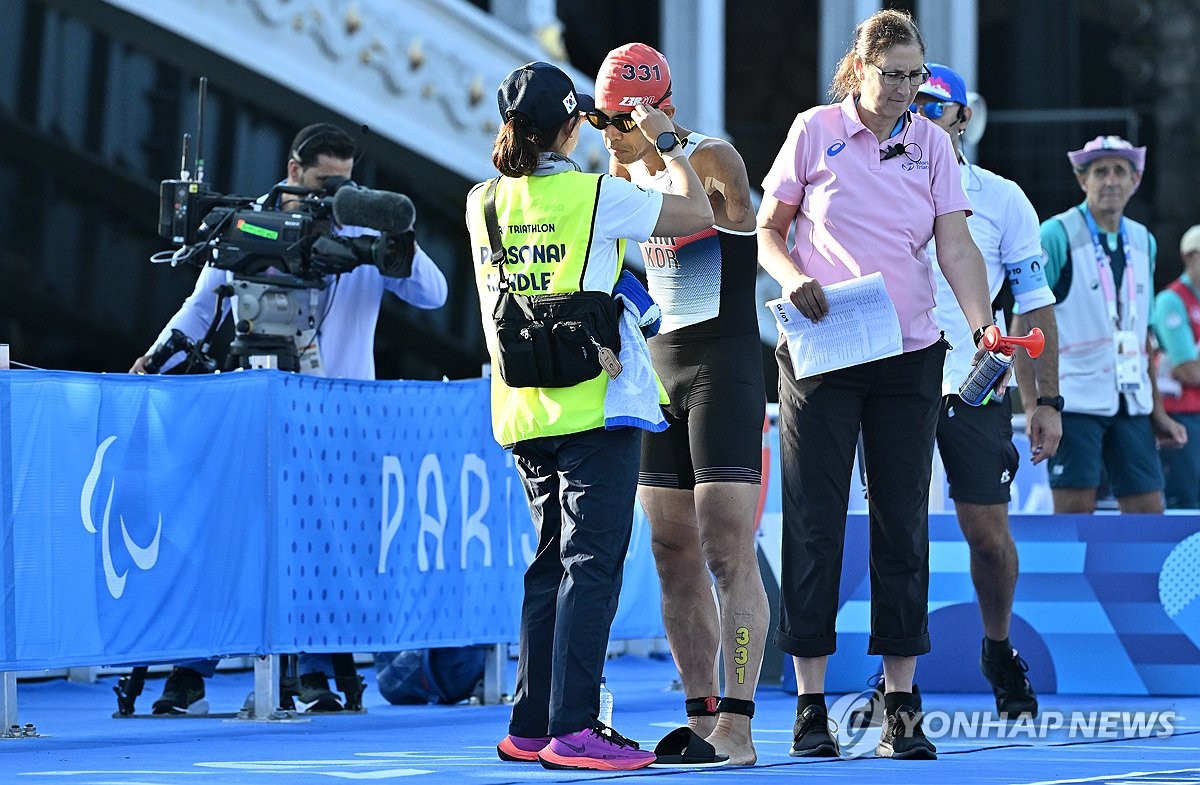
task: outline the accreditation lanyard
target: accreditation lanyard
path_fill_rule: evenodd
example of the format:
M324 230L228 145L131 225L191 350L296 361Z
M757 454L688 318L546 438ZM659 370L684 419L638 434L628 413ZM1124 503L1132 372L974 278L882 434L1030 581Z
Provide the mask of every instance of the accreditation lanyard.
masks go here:
M1122 314L1111 266L1111 261L1102 239L1100 230L1089 210L1084 212L1092 238L1100 282L1103 289L1109 317L1115 328L1121 328ZM1119 232L1125 263L1122 286L1126 289L1128 303L1127 324L1131 324L1137 316L1135 292L1136 291L1135 272L1125 220L1122 216L1119 227Z

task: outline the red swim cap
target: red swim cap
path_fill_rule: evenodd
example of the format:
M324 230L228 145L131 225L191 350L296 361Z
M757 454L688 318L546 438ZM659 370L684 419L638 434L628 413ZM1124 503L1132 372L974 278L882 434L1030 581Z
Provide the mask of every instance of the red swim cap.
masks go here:
M640 104L656 105L660 107L670 104L671 74L666 58L658 51L644 43L631 43L609 52L599 70L596 81L595 101L597 106L610 110L628 111Z

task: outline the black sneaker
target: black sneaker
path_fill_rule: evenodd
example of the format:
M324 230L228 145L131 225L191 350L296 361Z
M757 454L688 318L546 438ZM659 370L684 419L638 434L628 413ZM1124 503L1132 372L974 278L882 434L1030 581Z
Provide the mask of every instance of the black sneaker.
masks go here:
M794 740L789 753L791 757L840 757L838 741L830 734L830 723L825 707L812 704L799 713L794 724Z
M311 713L330 713L343 711L343 706L337 695L330 690L328 678L322 671L300 675L298 693L295 698L295 703L300 711Z
M1038 712L1038 702L1036 694L1026 675L1029 667L1014 648L1010 658L994 659L981 655L980 665L983 675L991 685L994 693L997 709L1001 717L1014 719L1020 716L1036 717Z
M848 720L851 731L859 731L870 727L883 726L885 714L885 682L882 674L878 674L867 682L873 689L867 703L851 711ZM918 686L915 682L912 686L912 693L917 710L922 708L920 691Z
M152 704L152 713L156 715L195 713L205 713L207 709L207 702L203 701L205 694L204 678L195 670L178 666L173 668L165 683L161 697Z
M902 706L893 713L886 714L882 733L876 749L876 756L907 760L933 760L937 758L935 745L924 735L922 727L922 715L920 711L907 706Z
M884 714L884 704L885 682L882 674L877 674L868 680L868 685L873 688L869 697L867 703L851 711L848 718L849 728L853 731L860 731L869 727L881 725Z

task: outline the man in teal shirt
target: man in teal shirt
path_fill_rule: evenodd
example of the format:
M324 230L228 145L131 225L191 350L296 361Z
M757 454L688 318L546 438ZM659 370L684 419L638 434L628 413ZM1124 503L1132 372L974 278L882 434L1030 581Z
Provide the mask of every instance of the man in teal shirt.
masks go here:
M1154 265L1157 244L1146 227L1123 216L1125 208L1140 183L1147 150L1115 136L1098 137L1068 155L1085 198L1084 202L1045 221L1040 228L1048 283L1055 294L1060 348L1060 389L1063 399L1063 435L1057 454L1047 462L1055 513L1093 513L1103 470L1122 513L1157 513L1163 510L1162 490L1164 483L1154 443L1173 445L1186 443L1186 430L1165 412L1149 364Z

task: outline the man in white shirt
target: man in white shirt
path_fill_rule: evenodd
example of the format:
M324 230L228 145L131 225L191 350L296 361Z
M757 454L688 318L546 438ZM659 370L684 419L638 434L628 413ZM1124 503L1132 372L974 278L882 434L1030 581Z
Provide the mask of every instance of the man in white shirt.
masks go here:
M372 264L362 264L347 273L325 276L325 289L299 293L303 299L314 298L311 309L317 329L315 336L303 336L308 324L298 324L298 337L313 337L316 345L303 360L303 372L334 378L375 379L373 348L374 335L382 297L388 291L417 308L432 309L443 306L447 296L446 278L430 257L416 244L411 275L403 278L386 277ZM324 123L307 126L297 134L290 149L285 185L320 190L330 178L351 179L356 147L354 138L336 126ZM231 282L234 274L207 264L201 271L193 291L165 327L146 356L137 359L130 372L144 372L146 359L168 340L175 328L196 342L204 336L214 316L217 302L216 287ZM338 226L335 231L341 237L358 237L373 231L362 227ZM184 358L176 354L165 361L161 370L169 370ZM221 319L228 313L229 303L225 303ZM305 340L301 351L313 341Z
M445 305L448 287L443 273L414 240L412 274L403 278L386 277L373 264L361 264L346 273L325 276L323 289L298 289L294 295L306 302L305 312L297 317L295 336L300 372L334 378L375 379L374 335L382 298L389 291L417 308L432 309ZM356 149L355 139L336 125L318 123L299 130L289 149L286 180L281 184L315 191L322 190L331 178L351 179ZM194 290L171 319L147 354L135 360L130 373L146 373L148 360L179 330L194 342L201 342L215 316L222 319L229 313L228 300L217 315L217 287L233 282L233 272L206 265L200 272ZM161 697L153 705L154 714L186 713L188 708L204 698L204 678L213 675L216 659L180 662L168 678ZM298 699L308 711L342 711L342 704L329 688L328 677L334 671L330 655L300 655ZM335 234L349 238L371 234L373 230L352 226L336 226ZM186 359L181 351L164 359L160 370L168 370ZM283 196L280 206L287 208L290 195Z

